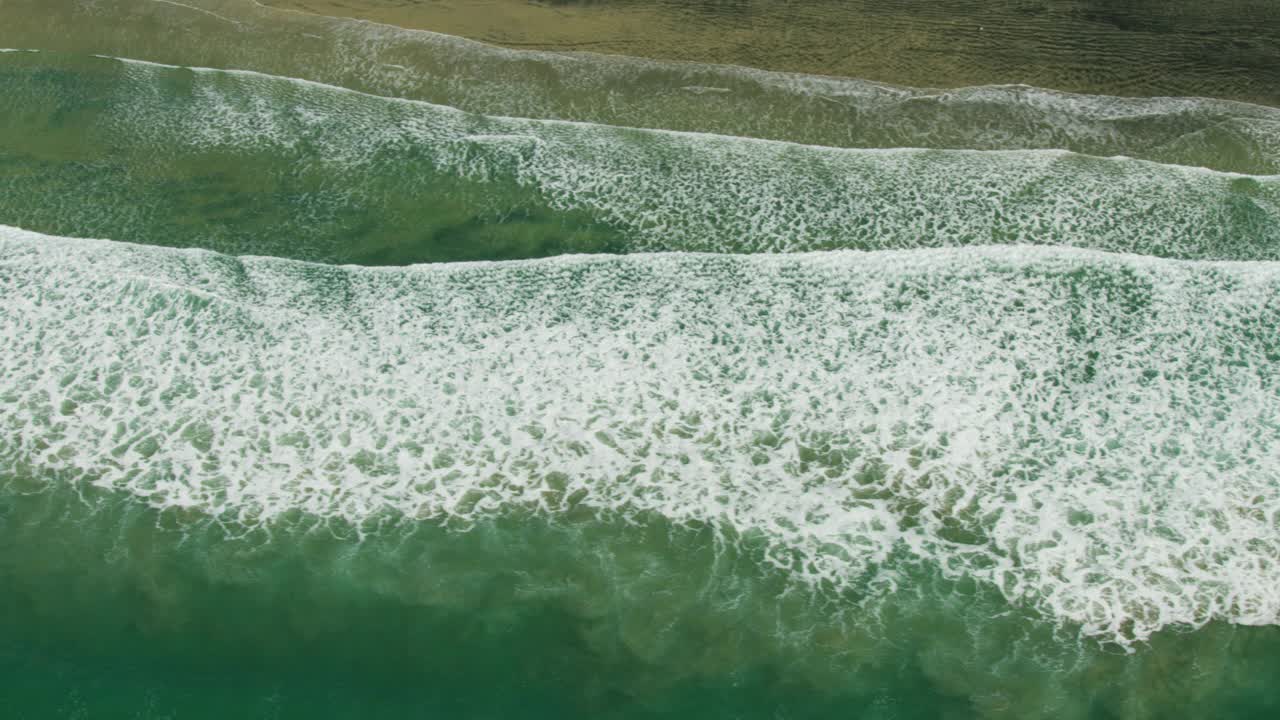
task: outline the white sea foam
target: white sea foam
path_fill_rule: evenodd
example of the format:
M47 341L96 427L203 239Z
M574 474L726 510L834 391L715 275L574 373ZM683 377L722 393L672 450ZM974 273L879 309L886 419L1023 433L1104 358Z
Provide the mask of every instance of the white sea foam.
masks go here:
M77 7L70 16L10 31L24 41L66 47L60 34L46 39L40 33L75 22L91 22L100 29L91 46L98 52L260 70L324 81L380 94L431 100L478 112L717 132L842 146L887 147L906 145L1000 149L1061 147L1101 155L1125 154L1154 160L1258 172L1280 172L1280 109L1209 98L1133 98L1079 95L1016 85L986 86L946 90L907 88L860 80L583 53L570 54L508 49L436 33L211 0L174 4L97 0L92 7ZM10 0L14 15L46 15L53 11L36 0ZM242 23L236 27L213 17L202 24L199 10ZM138 32L157 25L181 31L172 33ZM723 89L728 92L691 92L688 88Z
M1280 259L1280 176L1248 176L1120 158L1099 159L1057 150L1002 151L821 148L774 141L662 130L630 130L578 122L475 116L424 102L387 100L316 83L249 73L198 69L209 80L199 86L199 104L168 118L170 134L157 142L172 148L178 139L223 146L320 144L326 157L359 166L380 155L430 150L442 167L471 178L511 176L544 192L559 210L588 210L628 230L633 251L672 250L770 252L839 248L879 249L974 244L1004 241L1061 244L1180 257L1227 259ZM132 131L151 132L167 125L152 115L129 120ZM477 156L473 143L482 138L487 151ZM1250 185L1246 196L1235 189L1240 182ZM140 82L150 85L157 79L147 72ZM242 87L228 87L231 77L241 80Z
M165 4L177 7L185 8L192 11L204 14L235 25L241 25L241 22L208 10L184 3L178 2L174 0L150 0L154 2Z
M197 73L216 74L249 79L253 82L291 83L323 92L334 92L405 104L424 110L450 111L467 115L466 111L428 101L372 96L364 92L309 79L275 76L253 70L189 67L97 54L100 58L143 67L192 70ZM642 133L646 136L708 138L725 141L739 141L755 147L802 146L806 143L760 138L719 135L715 133L662 128L633 128L573 119L530 119L504 113L487 115L493 121L534 127L595 129L601 131ZM1127 97L1107 97L1104 103L1101 98L1087 107L1093 116L1114 120L1132 120L1144 117L1193 114L1203 110L1200 105L1211 100L1182 97L1163 97L1154 101ZM871 152L908 152L928 150L975 151L1003 151L1018 155L1029 154L1037 150L1059 153L1069 151L1068 147L1030 141L992 147L935 147L928 142L929 133L922 128L910 135L911 140L903 145L857 149L819 148L843 154L867 154ZM1217 127L1238 124L1240 131L1257 133L1256 141L1265 143L1268 155L1280 155L1280 110L1249 105L1257 110L1257 119L1246 113L1238 116L1223 112L1210 127L1196 128L1198 133L1208 132ZM1051 103L1036 96L1049 92L1026 86L968 87L946 92L947 96L971 96L983 104L999 104L1011 91L1020 104L1047 105L1047 110L1062 111ZM1211 168L1180 168L1188 172L1207 172L1234 177L1280 177L1280 173L1215 173ZM731 92L725 87L687 86L684 90ZM1188 136L1180 135L1166 142L1186 142ZM207 95L219 95L219 88L204 88ZM259 101L266 106L272 94L268 93ZM407 69L406 65L389 64L391 68ZM1248 121L1254 119L1261 123L1255 128ZM1113 105L1118 105L1125 109L1118 114ZM1130 156L1116 155L1122 160ZM156 77L144 77L150 82Z
M786 252L836 248L882 249L1003 243L1057 244L1188 258L1221 259L1280 259L1280 176L1250 176L1122 158L1099 158L1055 150L998 151L893 149L836 149L686 132L627 129L576 122L478 116L425 102L387 99L315 83L242 71L188 70L137 61L122 61L127 76L109 88L121 102L107 103L94 128L103 146L131 150L131 161L158 165L136 175L165 176L165 163L209 151L274 155L288 180L310 168L343 178L322 188L353 208L400 207L439 192L437 172L478 181L497 181L533 189L555 210L584 213L620 231L626 251ZM68 209L55 207L63 223L80 213L90 229L116 214L144 212L127 204L111 201ZM256 252L281 255L302 247L310 223L302 223ZM28 103L50 105L46 87L32 84ZM177 80L191 87L178 98L162 92ZM318 259L342 258L341 247L305 256ZM116 223L141 237L143 221ZM404 197L368 196L372 185ZM56 198L31 195L31 203L56 203ZM393 191L375 179L397 177Z
M1174 623L1280 623L1280 265L1165 261L1060 248L1015 247L778 256L648 255L365 269L51 237L4 228L0 243L0 469L128 492L157 506L189 508L254 525L298 511L357 522L382 515L466 523L519 509L553 517L572 507L612 518L657 515L677 523L706 523L728 535L767 537L770 563L821 587L884 586L906 581L896 568L915 559L998 586L1010 598L1097 635L1131 642Z

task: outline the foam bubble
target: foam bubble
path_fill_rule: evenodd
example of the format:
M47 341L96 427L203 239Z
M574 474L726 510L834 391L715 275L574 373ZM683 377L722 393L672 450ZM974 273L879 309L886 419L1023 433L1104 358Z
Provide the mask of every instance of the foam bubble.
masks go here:
M502 225L534 217L555 239L553 251L644 251L787 252L838 248L881 249L1014 243L1054 244L1186 258L1255 260L1280 258L1280 176L1246 176L1123 158L1100 158L1059 151L872 150L836 149L712 135L619 128L582 123L479 116L425 103L382 98L313 83L246 72L180 69L147 63L63 58L56 62L44 55L3 79L23 141L4 186L3 212L10 222L64 235L104 235L166 245L196 245L233 253L268 254L315 260L369 262L369 246L396 251L406 262L447 259L441 247L481 242L453 237L462 232L498 234ZM540 245L514 248L507 257L550 253Z
M815 588L892 587L906 581L901 564L919 561L995 586L1013 602L1080 625L1089 634L1131 642L1170 625L1280 622L1280 395L1279 386L1280 265L1189 263L1057 248L1016 247L779 256L642 255L364 270L58 238L5 228L0 248L0 466L131 494L158 507L191 509L252 527L300 512L358 523L384 518L431 520L457 527L522 511L553 519L568 512L711 527L722 538L765 537L768 562Z

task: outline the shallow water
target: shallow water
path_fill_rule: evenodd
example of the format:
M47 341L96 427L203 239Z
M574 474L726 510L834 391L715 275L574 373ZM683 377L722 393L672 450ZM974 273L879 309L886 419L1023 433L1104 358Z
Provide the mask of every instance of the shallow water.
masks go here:
M880 249L1020 243L1083 247L1181 258L1259 260L1280 258L1280 175L1247 176L1187 166L1051 150L1009 150L837 149L719 136L628 129L591 124L474 116L448 107L382 98L285 78L46 53L11 53L0 57L0 88L15 101L0 118L9 129L0 162L1 211L16 224L38 231L324 261L381 264L547 256L568 252L700 251L723 252L784 252L826 249ZM1270 165L1273 154L1227 140L1202 149L1235 151L1254 167ZM1246 116L1238 121L1269 134L1273 120ZM1116 139L1139 145L1147 135L1135 130Z
M1100 86L1101 95L1077 95L1023 85L991 85L1009 80L996 76L975 78L972 85L943 91L888 85L859 79L772 72L747 67L682 63L625 56L512 50L435 33L267 8L249 0L195 0L189 3L119 0L3 0L0 46L110 55L180 65L251 70L331 84L380 95L416 99L492 115L565 119L620 126L709 132L842 147L922 147L988 149L1065 149L1099 155L1125 155L1247 173L1276 173L1280 126L1275 109L1219 99L1118 97L1123 87ZM1203 93L1211 97L1231 97L1220 85ZM945 77L936 74L921 82L926 89Z
M1076 0L939 0L925 3L912 0L558 0L542 3L508 0L263 0L262 5L358 18L464 36L513 47L598 52L860 78L908 85L955 87L996 83L1021 83L1064 90L1119 95L1203 95L1275 103L1280 97L1280 10L1270 0L1154 1Z
M345 11L520 45L509 20L554 14L563 24L517 26L543 48L616 24L597 49L652 57L529 51L232 0L1 2L0 104L0 714L7 718L661 718L1267 718L1280 708L1280 110L1265 102L1271 21L1261 4L1125 6L1102 17L1086 3L901 5L588 3L551 6L353 3ZM960 87L934 90L792 73L842 46L865 79ZM913 52L859 51L845 30L857 21ZM999 39L940 32L959 17L997 24ZM920 59L945 47L952 72L912 81ZM750 56L726 52L732 37L754 38ZM670 59L729 60L756 68L672 63ZM1120 97L1165 89L1208 97ZM984 84L1038 81L1058 89Z

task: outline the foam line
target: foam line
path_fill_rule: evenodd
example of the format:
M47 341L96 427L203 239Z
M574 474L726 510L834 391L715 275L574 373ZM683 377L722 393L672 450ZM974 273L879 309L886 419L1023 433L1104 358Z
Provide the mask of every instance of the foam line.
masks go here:
M1120 155L1257 174L1280 172L1280 109L1208 98L1132 98L1077 95L1023 86L999 85L944 90L907 88L851 79L769 72L738 67L676 63L615 56L511 50L441 34L255 7L243 2L196 0L183 4L243 23L232 31L221 18L203 19L185 7L106 0L72 10L57 10L31 0L10 0L9 22L0 29L0 42L197 65L242 68L311 79L390 96L429 100L475 112L712 132L836 146L883 147L915 145L939 148L1004 149L1061 147L1101 156ZM98 30L91 39L71 38L54 29L89 22ZM685 88L715 88L717 92L692 92ZM172 32L139 31L160 25Z
M587 238L556 241L558 252L622 251L797 252L824 249L882 249L1015 243L1055 244L1180 258L1262 260L1280 259L1280 176L1251 176L1123 158L1100 158L1056 150L845 149L672 131L627 129L576 122L479 116L426 102L387 99L310 82L241 71L184 69L136 61L45 60L44 56L2 79L25 131L0 204L8 221L65 235L104 235L160 244L197 245L235 254L266 254L335 262L366 261L356 234L367 231L380 246L415 241L437 224L481 230L533 214L558 239L586 227ZM409 261L437 259L429 239L407 253ZM68 116L82 124L67 137ZM478 219L452 220L465 212Z

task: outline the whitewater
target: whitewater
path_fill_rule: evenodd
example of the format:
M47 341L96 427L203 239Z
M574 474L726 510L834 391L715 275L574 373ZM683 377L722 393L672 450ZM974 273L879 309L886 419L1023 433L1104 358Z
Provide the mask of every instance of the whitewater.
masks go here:
M1280 109L1230 99L1077 94L1017 84L938 88L631 57L502 48L448 35L268 8L251 0L0 0L0 47L0 77L0 715L17 717L284 718L458 717L1085 718L1255 717L1275 706L1280 629ZM1270 98L1262 65L1213 85L1216 61L1120 81L1102 45L1175 20L1173 11L1062 41L1098 62L1049 69L1071 87L1118 93L1208 87L1234 98ZM1220 30L1232 58L1266 58L1265 31L1224 18ZM896 19L940 36L947 2Z
M834 249L877 249L1029 243L1199 259L1274 260L1280 256L1280 175L1248 175L1120 157L1100 157L1058 150L846 149L695 133L630 129L576 122L481 116L423 102L383 98L310 82L246 72L180 68L106 58L75 58L43 53L13 55L0 86L14 102L0 117L24 131L0 174L0 208L12 224L44 232L340 263L390 264L459 259L497 259L577 252L789 252ZM1243 146L1232 148L1263 163L1271 155ZM518 227L524 242L508 239Z
M462 527L516 511L552 517L575 508L606 518L707 524L727 538L764 534L768 562L809 587L894 586L899 563L925 562L998 588L1007 598L1092 634L1129 644L1168 626L1199 626L1212 620L1268 625L1279 621L1280 361L1280 265L1174 261L1060 248L1011 247L749 256L665 254L369 269L61 238L5 228L0 245L0 330L7 348L0 370L5 475L24 469L237 523L269 525L292 512L353 523L435 521Z

